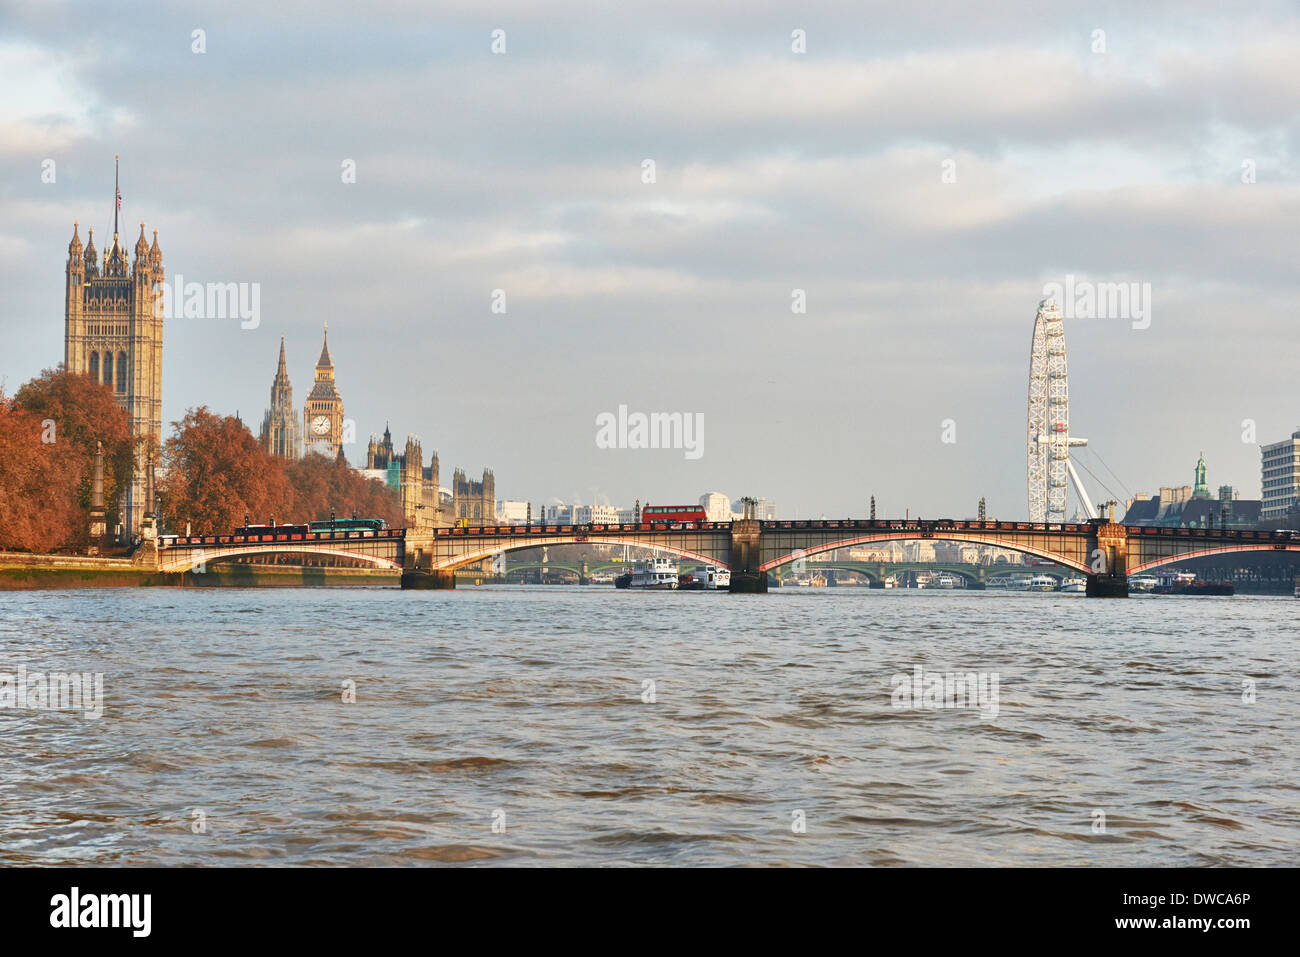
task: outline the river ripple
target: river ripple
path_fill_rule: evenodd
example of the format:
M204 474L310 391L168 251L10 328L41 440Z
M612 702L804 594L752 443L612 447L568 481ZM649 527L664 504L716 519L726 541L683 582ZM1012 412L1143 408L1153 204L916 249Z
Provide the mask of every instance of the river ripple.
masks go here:
M0 709L0 864L134 865L688 864L693 865L1294 865L1300 824L1297 743L1300 730L1300 601L1270 597L1089 599L1060 595L787 588L761 597L539 586L404 593L394 589L119 589L0 593L0 669L103 671L105 715L97 720L48 711ZM894 709L890 679L915 668L998 675L998 715L991 720L972 709ZM343 682L355 681L356 703L343 702ZM1243 702L1243 680L1254 680L1255 702Z

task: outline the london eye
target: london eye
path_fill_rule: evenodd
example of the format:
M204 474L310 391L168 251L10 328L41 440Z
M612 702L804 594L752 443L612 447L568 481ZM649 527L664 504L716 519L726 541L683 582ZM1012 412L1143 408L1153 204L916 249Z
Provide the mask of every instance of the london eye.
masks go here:
M1027 432L1027 467L1029 518L1034 522L1066 522L1068 483L1073 482L1080 506L1088 518L1096 518L1096 513L1070 458L1070 448L1085 446L1087 439L1071 437L1069 433L1069 402L1067 358L1062 313L1055 299L1045 299L1040 302L1034 326L1030 365Z

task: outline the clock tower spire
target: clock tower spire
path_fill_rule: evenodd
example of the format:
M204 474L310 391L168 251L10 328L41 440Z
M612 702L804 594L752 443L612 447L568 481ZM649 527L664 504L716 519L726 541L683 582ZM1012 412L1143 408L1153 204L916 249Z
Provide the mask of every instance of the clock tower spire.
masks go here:
M344 420L344 409L341 397L335 385L335 370L328 348L328 328L326 323L324 330L322 350L315 369L315 381L304 408L304 436L307 451L329 456L339 456L343 442Z

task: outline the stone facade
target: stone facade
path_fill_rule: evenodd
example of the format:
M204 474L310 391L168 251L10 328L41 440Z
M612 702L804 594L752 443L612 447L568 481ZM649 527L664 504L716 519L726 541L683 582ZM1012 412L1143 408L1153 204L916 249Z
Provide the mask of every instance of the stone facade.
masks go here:
M111 387L119 405L127 411L132 434L144 438L129 485L120 504L124 540L140 535L146 507L146 474L151 457L155 461L162 432L161 403L163 316L156 293L165 279L156 229L150 246L142 222L132 261L118 239L116 211L113 239L100 264L91 229L83 251L76 222L65 268L65 369L88 376Z
M464 471L458 468L454 472L452 492L452 506L453 518L457 521L465 521L472 525L491 524L495 522L495 480L493 471L485 468L480 482L469 480Z
M461 520L470 524L494 524L496 520L495 477L491 469L484 469L481 481L470 481L461 468L454 471L450 502L443 502L440 493L438 452L433 451L429 466L424 466L419 438L409 434L402 454L397 454L387 424L382 438L372 434L368 443L366 469L387 471L390 485L399 489L404 514L410 526L450 526Z
M294 407L292 389L287 371L284 339L282 335L280 347L279 365L271 388L270 406L265 412L260 434L260 441L269 454L286 459L296 459L301 457L301 444L297 411Z
M424 466L420 439L416 436L408 435L403 452L399 455L395 451L390 430L387 425L382 440L372 434L367 449L367 469L388 472L389 484L398 488L402 511L409 526L449 524L443 521L439 498L439 464L437 451L432 454L430 465Z

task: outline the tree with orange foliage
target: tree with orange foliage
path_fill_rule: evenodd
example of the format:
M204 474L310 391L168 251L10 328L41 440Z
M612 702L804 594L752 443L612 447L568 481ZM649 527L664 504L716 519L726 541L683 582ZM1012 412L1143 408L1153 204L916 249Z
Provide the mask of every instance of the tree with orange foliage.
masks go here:
M293 508L294 520L302 522L327 519L332 509L338 518L358 517L383 519L390 527L404 525L397 493L383 482L363 477L350 467L343 457L329 458L310 452L303 459L287 464L286 473L294 493Z
M84 471L76 492L78 506L88 511L92 492L93 466L98 442L103 444L104 454L105 509L110 518L115 514L132 478L134 453L142 440L132 437L127 412L121 407L110 386L93 381L89 376L67 372L62 365L56 370L46 370L20 388L14 396L15 406L54 422L55 444L74 457Z
M131 478L134 450L139 442L130 435L129 420L109 388L83 376L60 369L46 371L21 387L12 399L5 399L0 426L0 468L4 473L0 480L0 546L45 551L87 544L89 511L97 443L103 443L105 454L105 508L111 517Z
M163 448L164 478L159 482L168 529L182 532L188 523L193 534L219 534L243 525L246 514L254 524L268 523L273 515L278 525L329 519L331 508L338 517L382 518L391 525L402 525L397 493L380 482L362 477L341 458L330 459L314 453L290 463L269 454L239 419L219 416L202 407L190 410L182 421L173 423L174 433Z
M0 393L0 548L45 553L65 545L74 537L76 527L84 513L77 507L76 492L81 476L75 458L57 447L57 442L44 441L49 435L48 424L40 416L17 407L13 399Z
M281 461L268 456L243 423L234 417L216 415L205 406L189 410L182 421L173 423L174 434L165 442L162 457L165 473L158 486L171 529L183 531L188 522L195 534L215 534L228 531L243 524L246 512L262 521L289 499L289 491Z

